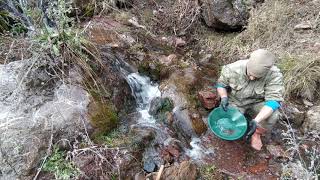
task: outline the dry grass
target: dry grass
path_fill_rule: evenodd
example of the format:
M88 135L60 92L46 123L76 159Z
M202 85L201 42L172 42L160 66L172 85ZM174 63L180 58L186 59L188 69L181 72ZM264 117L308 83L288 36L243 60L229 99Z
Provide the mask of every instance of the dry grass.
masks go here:
M236 33L228 35L212 32L207 32L205 33L208 38L202 40L202 43L211 49L215 55L223 57L227 60L232 61L237 59L241 56L247 55L253 50L260 48L265 48L270 50L281 56L288 53L296 55L297 54L302 54L305 52L315 52L310 47L314 45L315 42L320 42L319 15L320 2L304 2L303 4L299 4L300 1L292 1L270 0L267 1L258 8L252 10L248 25L244 31L240 33ZM295 31L294 26L304 21L310 21L314 29L307 31Z
M279 65L282 70L284 74L284 84L286 88L285 95L287 98L294 97L301 97L313 101L318 94L317 89L320 82L320 58L318 57L309 56L297 57L288 56L282 58L281 64Z
M160 7L158 13L157 11L156 20L157 24L156 25L158 28L161 27L161 29L166 31L175 35L184 35L193 32L199 23L200 7L197 2L198 1L190 0L177 0L171 5L166 4L162 10Z

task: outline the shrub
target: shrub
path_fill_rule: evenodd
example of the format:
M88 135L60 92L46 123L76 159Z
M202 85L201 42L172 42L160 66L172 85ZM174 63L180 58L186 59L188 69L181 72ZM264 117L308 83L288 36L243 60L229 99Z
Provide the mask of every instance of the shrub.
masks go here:
M77 177L80 173L79 169L76 168L71 162L66 159L66 155L65 152L61 151L56 147L55 147L51 155L48 160L44 163L43 170L54 174L56 179L61 179L66 180Z
M299 134L298 130L293 129L289 121L285 122L287 123L282 123L285 125L286 129L282 134L283 139L285 140L285 144L287 148L286 152L288 153L289 161L282 164L282 170L281 179L300 179L313 180L318 178L320 171L320 156L319 152L320 150L319 141L320 136L319 132L308 132L303 135Z

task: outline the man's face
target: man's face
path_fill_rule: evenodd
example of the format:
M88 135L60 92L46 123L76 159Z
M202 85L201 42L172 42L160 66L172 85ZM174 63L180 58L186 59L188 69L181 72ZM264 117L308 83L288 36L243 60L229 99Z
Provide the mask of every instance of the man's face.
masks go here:
M249 72L248 71L247 69L247 75L250 81L251 79L251 81L259 79L258 77L257 77L253 74Z

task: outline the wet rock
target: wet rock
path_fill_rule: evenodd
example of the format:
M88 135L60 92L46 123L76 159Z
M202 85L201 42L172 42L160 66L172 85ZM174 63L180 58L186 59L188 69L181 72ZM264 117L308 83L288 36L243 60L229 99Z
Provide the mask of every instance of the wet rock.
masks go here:
M188 107L188 103L185 96L175 84L175 83L170 81L168 82L164 82L160 88L162 92L162 97L165 98L165 97L170 98L175 106L173 110L172 111L173 123L172 121L171 127L181 140L190 140L192 136L196 136L197 135L195 130L194 129L193 123L190 117L190 113Z
M129 73L136 72L136 69L132 68L125 60L126 56L122 53L110 47L106 46L100 46L101 55L103 66L104 64L103 71L101 67L101 69L97 70L97 76L101 77L100 83L102 83L105 91L98 93L104 98L109 98L115 106L117 113L118 111L127 112L132 112L135 108L136 103L131 91L129 84L124 76L121 72L120 67Z
M312 25L311 22L307 21L305 22L303 22L294 26L294 30L307 30L312 29Z
M193 126L193 128L197 135L199 135L199 136L207 131L207 127L205 123L204 123L201 115L198 111L192 110L189 115L191 119Z
M247 19L249 18L248 7L244 4L242 0L231 0L227 1L223 0L201 0L202 8L202 16L207 26L217 29L222 30L236 30L240 29L247 24Z
M210 110L211 109L212 109L217 106L219 102L219 98L216 93L214 93L210 91L201 91L199 92L198 93L198 97L200 101L201 102L203 107Z
M154 98L151 102L150 109L149 108L149 113L154 116L157 120L161 121L165 121L168 117L167 112L171 112L173 108L173 101L168 98L164 98L156 97L158 98Z
M191 139L192 136L196 136L196 133L194 129L193 128L193 124L189 116L189 110L182 107L178 107L177 109L176 107L173 113L174 120L173 125L172 125L179 137L179 138L186 139Z
M161 177L163 179L173 180L178 179L183 179L194 180L196 179L198 174L197 167L197 166L189 161L184 161L180 163L182 164L171 166L167 168L165 168Z
M155 171L156 170L156 166L155 162L151 159L146 159L148 160L145 160L143 168L146 172L150 173Z
M320 115L320 106L314 106L316 107L312 107L306 114L306 118L304 122L302 127L304 132L308 132L313 131L319 132L320 130L320 123L319 119Z
M71 140L76 137L87 129L89 132L91 128L86 118L87 108L89 101L89 94L80 87L66 84L54 83L42 87L41 91L36 91L36 87L31 88L25 84L22 78L24 78L24 73L28 71L29 65L27 65L35 59L27 59L22 61L18 61L5 65L0 65L0 95L0 134L1 132L0 143L1 150L0 155L0 164L1 170L0 179L29 179L34 175L34 171L38 166L41 159L44 155L50 143L50 137L57 139L67 139Z
M168 163L172 163L175 161L173 160L178 160L180 153L182 150L181 142L176 139L172 138L168 138L164 143L165 147L161 150L161 156L167 164Z
M135 138L133 140L132 144L134 144L137 148L141 148L142 149L149 145L150 143L154 138L156 134L156 132L151 128L141 127L137 125L132 125L131 128L130 132Z

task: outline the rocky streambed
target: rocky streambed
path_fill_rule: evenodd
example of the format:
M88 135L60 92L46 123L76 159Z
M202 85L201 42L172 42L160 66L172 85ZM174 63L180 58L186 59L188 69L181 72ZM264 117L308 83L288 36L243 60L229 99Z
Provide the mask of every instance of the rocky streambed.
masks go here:
M209 50L197 46L192 38L188 39L173 35L169 36L153 34L132 15L132 17L95 17L83 24L87 37L98 50L102 65L96 67L97 81L102 89L92 89L89 83L75 66L70 68L67 78L60 79L51 75L46 59L31 58L0 65L0 133L0 179L53 179L58 177L50 168L47 162L54 162L51 156L59 151L65 153L62 157L63 162L71 162L74 171L67 179L155 179L162 168L161 179L167 179L278 179L281 174L282 163L287 162L290 156L284 149L284 142L281 136L284 126L279 124L272 133L264 149L260 152L254 152L244 140L232 141L224 141L215 137L207 127L207 115L219 103L212 86L217 78L221 61L212 56ZM242 10L231 15L239 17L237 22L223 22L229 19L217 16L215 21L208 17L204 20L211 26L233 31L239 29L245 24L247 13L235 0L234 5ZM289 106L290 116L286 120L304 119L304 113L291 106ZM313 120L317 118L317 108L308 114L308 123L304 123L307 129L316 126ZM211 11L216 7L210 5L206 11Z

